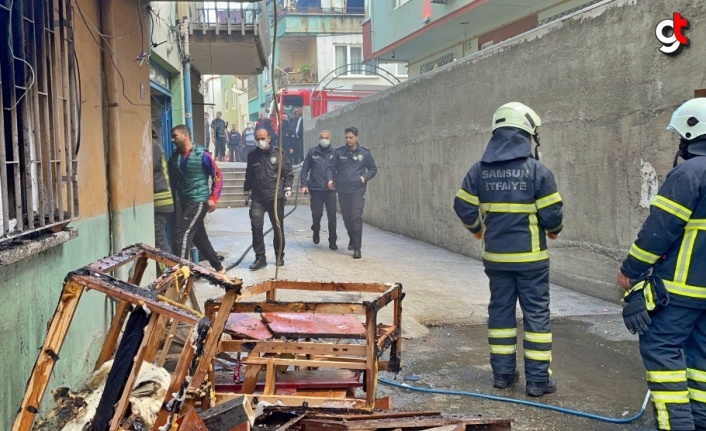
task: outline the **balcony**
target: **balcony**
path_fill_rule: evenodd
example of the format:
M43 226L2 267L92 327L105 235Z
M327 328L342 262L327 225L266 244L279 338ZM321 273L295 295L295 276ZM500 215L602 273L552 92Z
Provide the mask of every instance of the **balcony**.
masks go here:
M269 24L265 8L265 0L248 2L190 2L188 9L190 24L190 50L193 66L203 74L230 75L258 75L266 67L271 48ZM217 5L207 7L206 4Z
M277 10L278 14L278 20L277 37L296 37L300 36L349 34L354 33L360 33L365 11L363 7L352 6L350 1L347 6L327 8L308 6L302 6L300 2L296 7L279 6ZM273 16L273 7L270 3L268 12Z

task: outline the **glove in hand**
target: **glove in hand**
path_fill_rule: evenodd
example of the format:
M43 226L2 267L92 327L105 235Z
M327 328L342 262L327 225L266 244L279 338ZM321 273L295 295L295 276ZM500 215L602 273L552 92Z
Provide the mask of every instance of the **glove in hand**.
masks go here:
M644 294L642 289L636 289L629 293L624 300L627 304L622 313L625 325L629 331L633 334L643 335L649 328L649 326L652 322L645 305Z

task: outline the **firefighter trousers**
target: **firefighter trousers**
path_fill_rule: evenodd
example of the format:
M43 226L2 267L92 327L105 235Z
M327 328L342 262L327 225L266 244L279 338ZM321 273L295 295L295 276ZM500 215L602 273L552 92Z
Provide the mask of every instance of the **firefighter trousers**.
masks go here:
M517 322L516 317L516 306L518 299L523 314L524 334L523 338L525 373L526 382L547 382L551 373L550 369L552 340L550 319L549 268L531 271L511 271L485 270L490 280L490 290L491 296L488 308L488 338L490 346L490 362L494 375L512 377L516 369Z
M696 309L671 304L656 313L651 313L652 323L649 328L640 338L640 351L646 371L647 385L651 392L654 414L659 430L687 430L706 429L706 310Z

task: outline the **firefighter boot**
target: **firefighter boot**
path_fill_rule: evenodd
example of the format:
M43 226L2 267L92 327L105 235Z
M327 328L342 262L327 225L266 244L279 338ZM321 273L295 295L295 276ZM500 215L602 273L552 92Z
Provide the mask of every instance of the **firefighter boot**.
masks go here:
M519 381L519 371L516 370L514 375L495 374L493 376L493 387L500 389L506 389L515 383Z
M557 383L549 378L546 382L527 382L526 387L526 394L530 396L537 397L544 396L542 395L553 393L557 391Z

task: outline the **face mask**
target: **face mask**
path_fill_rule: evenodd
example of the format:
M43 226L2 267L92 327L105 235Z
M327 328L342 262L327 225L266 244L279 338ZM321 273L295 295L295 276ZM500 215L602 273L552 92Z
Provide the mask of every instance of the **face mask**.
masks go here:
M326 148L330 145L330 140L326 139L320 139L319 144L321 147Z
M257 143L258 148L262 149L263 150L267 148L268 144L267 140L265 139L260 139L262 140L258 140Z

